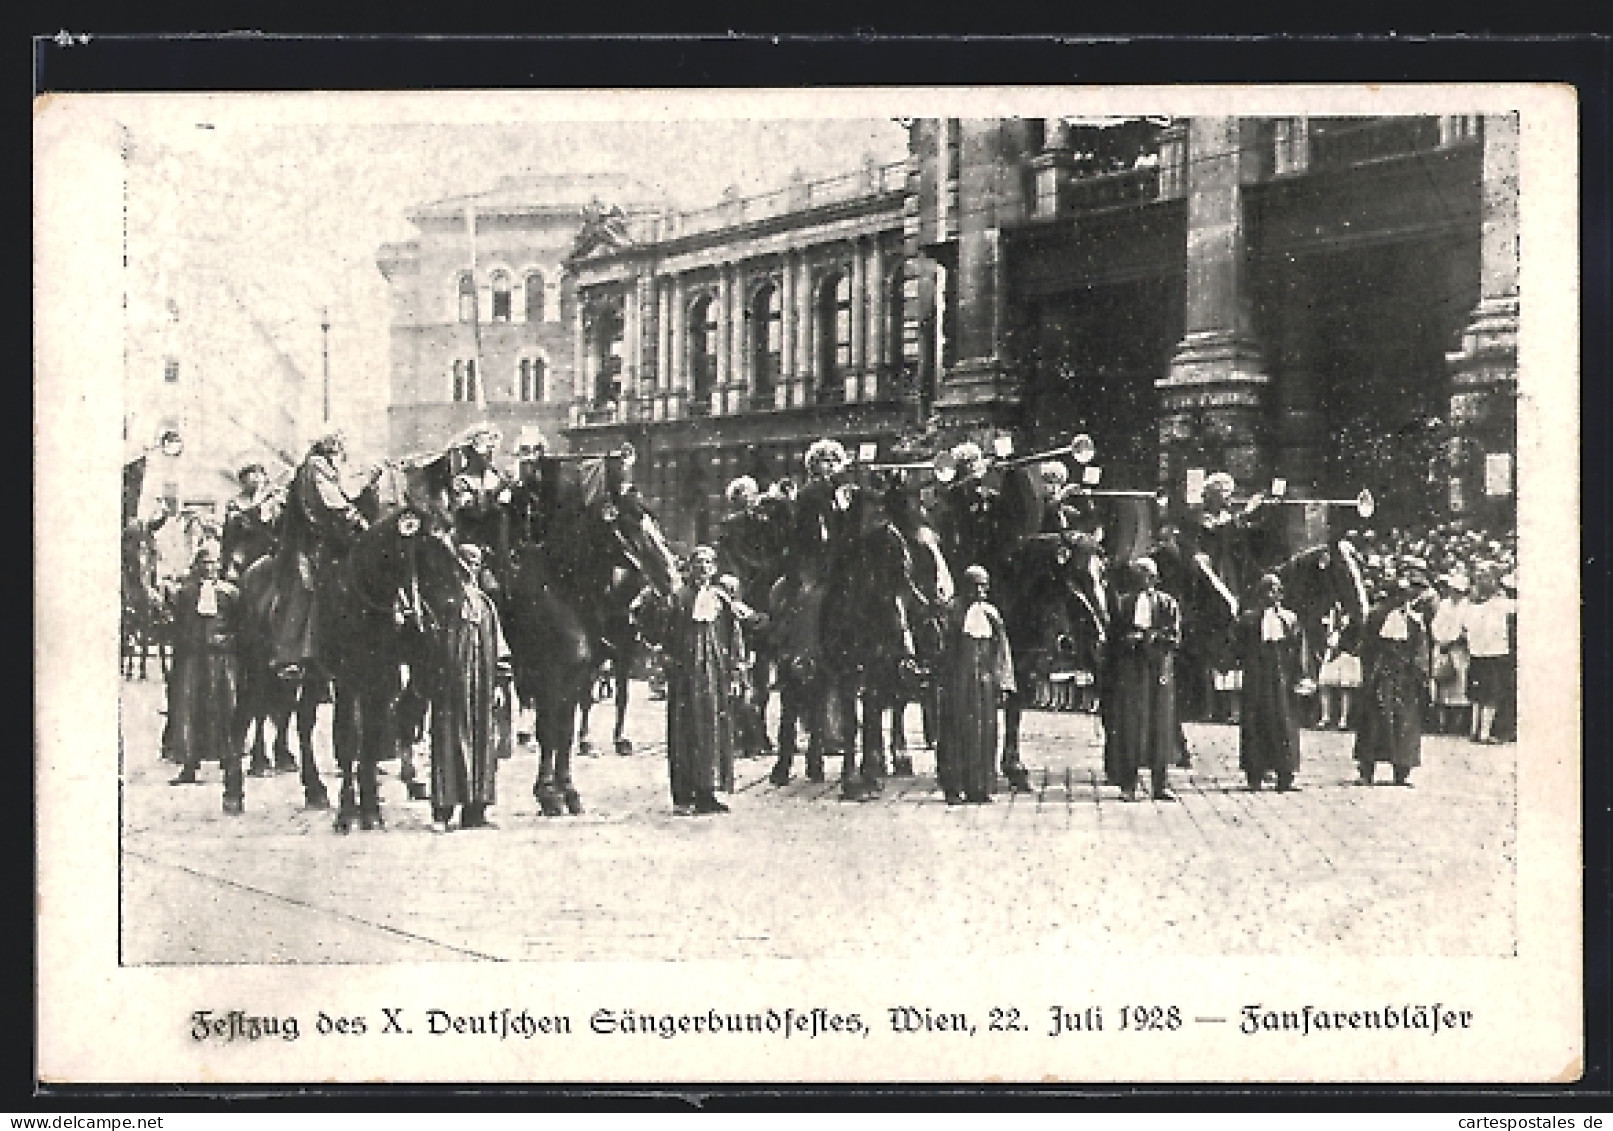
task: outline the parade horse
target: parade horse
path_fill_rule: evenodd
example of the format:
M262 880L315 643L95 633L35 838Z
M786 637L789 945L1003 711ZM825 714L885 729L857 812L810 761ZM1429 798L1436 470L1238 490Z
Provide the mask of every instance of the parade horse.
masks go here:
M922 600L904 599L918 672L916 696L920 704L925 744L933 748L939 715L935 674L943 657L945 616L955 594L955 582L919 487L902 470L890 474L885 496L885 512L905 540L909 556L911 585ZM912 776L913 768L905 731L906 708L914 698L913 680L896 680L887 688L877 688L864 696L863 738L865 750L872 744L876 752L883 739L883 711L888 706L891 718L890 731L891 774L896 777Z
M416 543L430 538L449 550L446 464L439 457L383 463L353 502L370 523L321 579L322 670L306 670L295 680L280 679L271 668L273 631L284 573L274 556L261 558L242 573L241 691L238 709L242 739L256 726L253 762L258 763L265 719L276 723L275 768L293 769L289 746L290 719L295 713L299 740L300 776L308 809L328 809L330 801L314 757L313 737L319 704L334 703L333 745L343 782L336 831L348 832L356 816L363 829L382 827L377 784L378 762L409 750L399 742L395 718L404 690L402 673L413 658L412 673L424 670L420 623L426 612L418 597ZM420 794L411 783L411 798Z
M153 646L157 649L159 672L165 679L170 673L172 653L169 629L171 619L158 574L158 552L154 533L150 524L132 518L125 526L121 540L121 671L124 678L147 680L149 654Z
M630 613L632 603L644 589L644 580L636 570L618 566L614 571L603 605L605 618L600 631L600 658L605 667L598 684L608 686L613 706L612 748L619 755L632 755L633 747L625 732L631 674L640 654L641 640ZM597 695L591 694L583 698L579 723L578 753L586 756L595 753L589 730L591 709Z
M816 653L807 658L815 676L809 683L809 725L818 757L842 757L842 797L848 800L865 800L881 792L886 772L880 722L886 709L896 709L919 696L922 681L911 610L928 607L927 599L915 588L913 560L905 538L886 508L885 490L866 486L852 495L846 531L830 549L826 574L820 585L810 585L797 613L812 619L817 630L797 637ZM864 708L862 763L857 763L858 701Z
M1074 531L1044 533L1041 526L1045 505L1033 468L1011 468L1004 474L995 518L1000 537L992 567L992 598L1002 614L1014 661L1016 689L1005 701L1002 770L1013 789L1028 789L1028 773L1020 757L1020 732L1024 708L1056 680L1073 680L1079 671L1094 674L1101 670L1100 658L1108 629L1108 591L1101 547L1094 538Z
M607 485L607 456L576 461L545 457L539 460L539 496L545 534L541 543L522 542L514 547L512 574L506 591L505 626L512 654L517 696L534 709L540 760L533 793L544 815L579 814L583 807L572 777L571 758L583 708L591 701L595 674L607 650L605 635L627 591L648 586L665 597L682 587L677 563L657 523L635 491L613 495ZM616 581L618 569L642 580L638 588Z

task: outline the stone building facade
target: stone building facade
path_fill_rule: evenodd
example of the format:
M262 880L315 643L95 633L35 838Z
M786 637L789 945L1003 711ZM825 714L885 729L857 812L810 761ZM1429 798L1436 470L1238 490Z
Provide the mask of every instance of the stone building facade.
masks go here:
M1448 117L912 120L907 161L684 213L639 209L577 244L586 210L545 200L543 185L506 185L494 193L509 216L498 261L518 280L530 259L558 277L557 322L500 325L510 344L487 350L488 416L535 422L575 451L600 452L634 444L640 484L680 542L709 537L729 478L798 475L805 446L824 434L888 458L906 448L1011 435L1016 452L1043 450L1084 431L1097 441L1104 486L1165 491L1181 503L1205 470L1231 470L1244 494L1283 479L1292 498L1348 498L1366 486L1383 502L1382 523L1457 516L1497 527L1512 522L1517 385L1517 117ZM453 363L467 348L454 279L466 260L463 200L418 210L421 241L382 251L382 269L395 284L393 450L430 446L477 413L453 399ZM552 381L533 405L504 395L521 350L541 344ZM1334 515L1319 507L1288 507L1295 542L1314 539Z
M497 423L513 440L522 427L540 429L553 447L562 448L573 399L575 286L566 265L591 206L603 199L636 213L648 207L649 193L632 182L617 177L507 177L490 191L423 204L407 214L419 236L380 248L376 263L391 286L391 385L387 448L393 456L442 447L462 429L484 418Z

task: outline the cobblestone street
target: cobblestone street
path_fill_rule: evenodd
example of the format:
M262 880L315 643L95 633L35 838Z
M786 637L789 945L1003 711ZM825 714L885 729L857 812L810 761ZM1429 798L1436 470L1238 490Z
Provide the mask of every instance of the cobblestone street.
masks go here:
M1247 793L1236 765L1236 729L1217 725L1188 726L1194 769L1172 771L1180 804L1124 804L1102 780L1100 734L1091 715L1027 713L1023 752L1037 789L984 806L945 807L934 781L933 753L915 745L917 777L890 780L882 797L864 804L841 803L832 762L827 781L769 785L770 759L740 760L729 816L674 819L665 782L663 708L638 683L627 729L637 753L577 758L575 776L587 810L581 817L542 819L531 795L536 756L525 750L500 766L496 830L432 834L427 803L408 801L393 762L382 782L386 830L337 836L329 813L303 811L296 774L248 780L246 815L224 817L218 767L206 766L201 787L169 787L173 768L156 755L161 683L125 682L121 948L123 964L804 958L877 952L885 960L926 953L1503 956L1514 952L1515 748L1429 736L1412 789L1357 787L1348 734L1307 731L1299 793ZM334 798L326 714L321 713L317 756ZM601 705L594 727L608 726L609 704Z

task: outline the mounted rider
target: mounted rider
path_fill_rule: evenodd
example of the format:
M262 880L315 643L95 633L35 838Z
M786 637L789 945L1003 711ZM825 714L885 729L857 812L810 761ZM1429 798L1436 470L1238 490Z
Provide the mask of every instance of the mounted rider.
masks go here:
M786 566L787 576L803 587L818 583L826 578L833 548L841 544L849 531L851 507L857 488L840 480L850 461L844 446L835 440L826 438L813 442L803 457L808 479L795 498Z
M242 467L237 475L241 488L240 494L226 504L224 524L221 543L226 577L236 579L254 562L275 552L277 527L285 498L281 492L270 487L266 470L262 464L253 462Z
M458 543L479 546L493 574L501 582L508 575L509 536L505 506L513 500L511 485L493 463L502 438L500 430L492 424L483 422L469 428L454 441L448 452L452 491L455 534Z
M353 539L369 525L341 484L340 466L346 459L346 437L338 430L316 440L294 476L288 495L280 548L276 556L278 600L273 626L273 667L284 678L300 678L310 667L323 670L323 594Z
M942 496L944 505L940 532L944 550L955 571L960 571L975 563L993 571L998 564L999 550L997 511L1000 496L997 489L987 484L988 462L979 445L973 442L962 442L950 450L957 467L957 478L944 489Z

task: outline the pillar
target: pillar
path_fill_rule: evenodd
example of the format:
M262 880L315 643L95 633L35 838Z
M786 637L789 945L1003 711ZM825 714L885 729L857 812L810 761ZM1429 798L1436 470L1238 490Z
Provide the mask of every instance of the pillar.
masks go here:
M721 415L725 409L725 398L731 371L729 346L731 325L732 264L724 262L719 267L716 300L716 369L710 397L710 411L712 415Z
M749 321L745 316L745 298L747 290L744 264L735 264L730 285L730 386L726 412L733 413L743 411L749 407L750 398L749 381L750 359L748 349L748 332Z
M1453 431L1452 475L1459 485L1452 488L1453 511L1487 525L1508 527L1516 523L1516 467L1510 466L1506 494L1488 492L1486 466L1499 473L1502 456L1508 464L1516 459L1517 340L1519 315L1518 248L1519 122L1515 113L1482 118L1482 225L1480 251L1480 299L1464 331L1459 349L1446 355L1451 381L1450 417Z
M686 327L687 318L684 307L685 289L683 277L673 276L670 304L671 310L671 348L669 360L669 384L670 390L668 413L669 418L677 419L683 417L687 388Z
M793 382L793 404L797 406L808 404L814 399L811 392L817 374L814 362L815 342L810 265L802 252L796 263L797 284L796 288L797 314L796 348L797 356L796 376Z
M861 399L862 373L865 362L866 305L867 299L867 272L861 239L851 241L850 309L851 331L849 369L844 375L844 394L846 402L853 403Z
M587 341L587 301L586 294L579 290L575 300L576 308L574 322L574 342L572 396L573 402L587 402L592 394L588 372Z
M1040 146L1033 137L1035 123L1021 119L967 120L960 124L958 175L960 207L957 212L958 245L956 271L951 273L956 307L954 363L944 375L937 404L943 412L989 406L997 416L1010 415L1021 400L1021 375L1009 362L1005 339L1008 334L1007 281L1001 249L1001 229L1022 223L1030 209L1022 170Z
M879 237L875 236L871 239L868 251L869 307L866 358L863 394L866 400L878 400L889 377L885 364L886 345L885 340L888 297L882 248Z
M1159 380L1161 423L1161 477L1166 487L1181 492L1189 459L1203 459L1207 470L1228 470L1242 486L1262 482L1267 468L1261 445L1268 379L1252 327L1242 189L1263 156L1251 140L1253 121L1230 118L1195 118L1190 122L1188 144L1185 334L1178 346L1167 377Z
M795 256L794 251L785 251L781 270L781 348L780 371L775 382L774 397L775 407L781 409L791 406L791 395L796 369L795 353L797 308L796 291Z
M642 337L643 315L637 279L629 283L623 295L623 369L620 419L630 420L635 418L640 391L639 384L642 353Z
M657 376L656 419L665 419L671 384L671 287L669 278L659 277L656 281L657 319L656 329L657 341L656 368Z
M1055 217L1064 205L1074 166L1072 129L1063 119L1053 119L1045 126L1043 150L1031 162L1035 183L1034 213L1039 217Z

